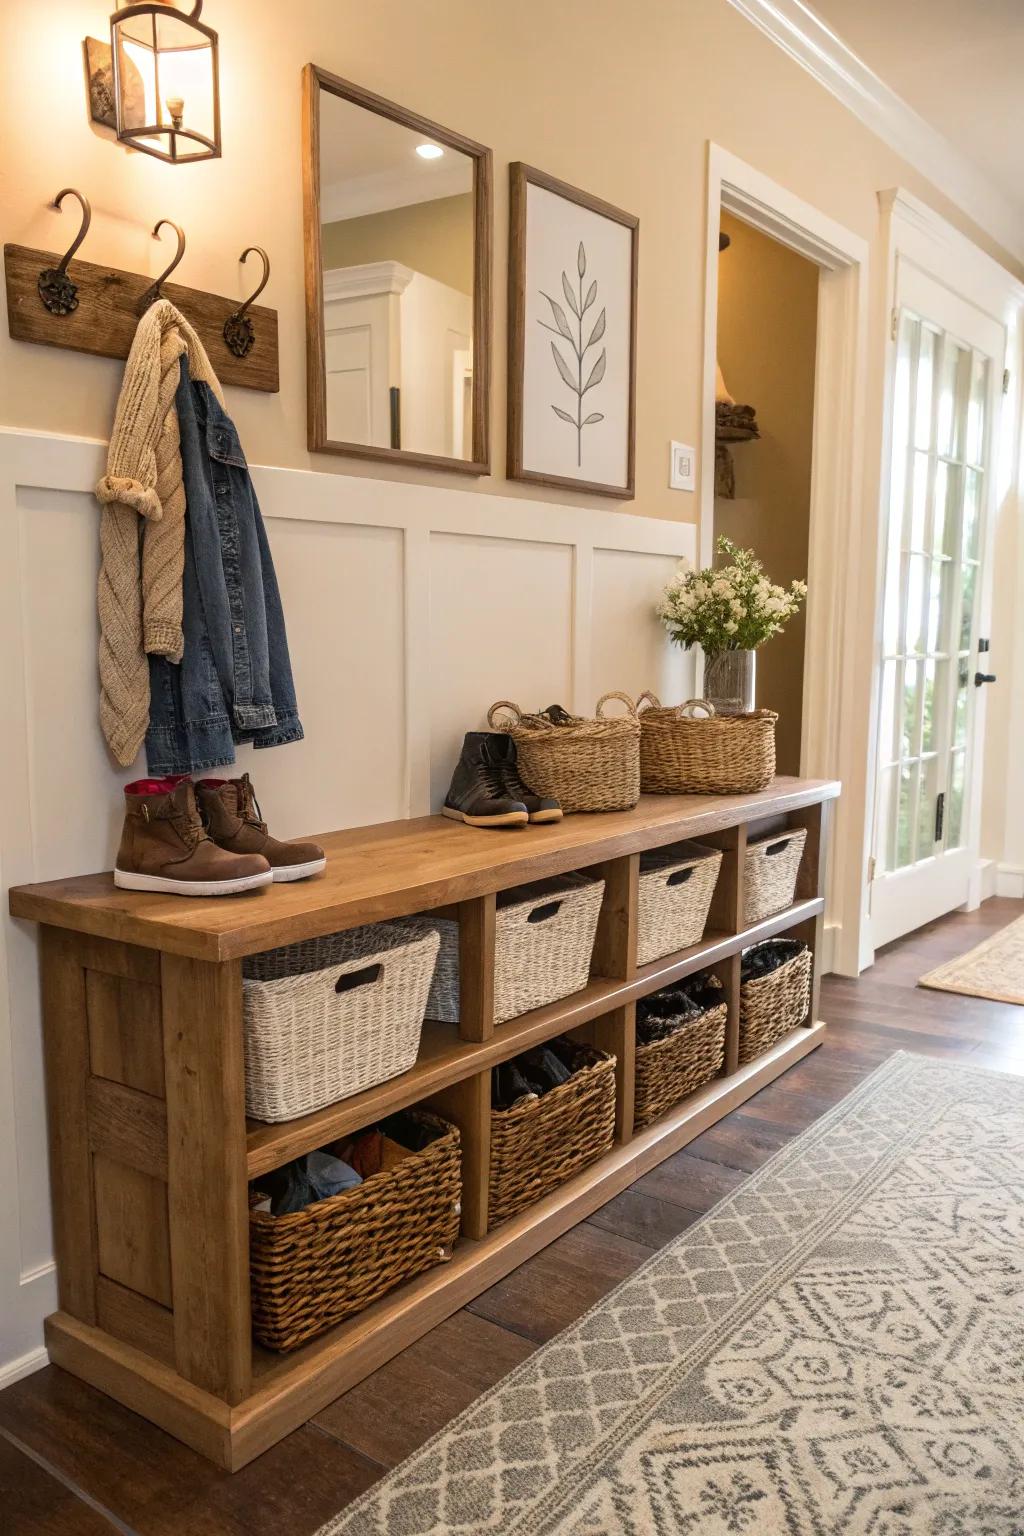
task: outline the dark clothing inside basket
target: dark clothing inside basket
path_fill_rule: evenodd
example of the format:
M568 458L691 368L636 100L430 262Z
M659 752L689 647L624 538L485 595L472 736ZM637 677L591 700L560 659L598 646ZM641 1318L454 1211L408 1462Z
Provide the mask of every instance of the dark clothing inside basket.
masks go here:
M544 1045L533 1049L497 1067L492 1076L492 1107L505 1111L521 1101L540 1098L552 1089L568 1082L581 1065L579 1049L571 1040L560 1037Z
M744 952L741 967L741 982L752 981L771 973L806 949L806 945L799 940L781 938L763 941Z
M636 1030L638 1044L651 1044L667 1038L724 1001L724 991L719 980L710 973L700 973L639 1000L637 1005Z

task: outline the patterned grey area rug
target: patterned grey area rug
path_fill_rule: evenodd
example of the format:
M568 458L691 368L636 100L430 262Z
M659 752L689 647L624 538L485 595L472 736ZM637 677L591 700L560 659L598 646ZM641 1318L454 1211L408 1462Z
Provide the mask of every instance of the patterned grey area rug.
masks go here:
M1024 1079L899 1053L832 1111L562 1335L547 1344L419 1451L323 1528L319 1536L486 1536L922 1536L1024 1536Z

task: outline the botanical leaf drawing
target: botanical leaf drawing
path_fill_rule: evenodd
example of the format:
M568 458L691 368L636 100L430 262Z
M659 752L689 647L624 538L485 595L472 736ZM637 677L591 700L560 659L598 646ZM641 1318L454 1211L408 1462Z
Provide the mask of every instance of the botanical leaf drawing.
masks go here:
M574 289L566 272L561 273L561 283L564 297L576 324L575 331L562 305L546 293L540 291L550 306L555 324L539 321L542 326L570 344L575 368L563 354L554 340L551 344L552 354L562 382L572 391L576 398L575 415L554 404L552 409L558 418L576 429L577 437L577 465L582 466L582 449L583 427L604 421L604 413L595 411L583 416L583 396L600 384L606 375L607 349L603 348L592 364L587 361L588 372L584 383L584 370L588 352L604 337L606 326L606 308L602 309L584 342L584 317L597 301L598 281L592 280L584 296L584 280L587 269L587 259L583 241L578 245L577 259L578 287Z

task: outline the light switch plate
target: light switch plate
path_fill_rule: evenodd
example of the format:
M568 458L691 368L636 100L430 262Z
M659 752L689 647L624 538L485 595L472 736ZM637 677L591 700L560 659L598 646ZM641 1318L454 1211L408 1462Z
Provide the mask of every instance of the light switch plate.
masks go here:
M671 450L670 465L670 488L693 492L695 488L696 460L696 451L693 447L673 441L670 446Z

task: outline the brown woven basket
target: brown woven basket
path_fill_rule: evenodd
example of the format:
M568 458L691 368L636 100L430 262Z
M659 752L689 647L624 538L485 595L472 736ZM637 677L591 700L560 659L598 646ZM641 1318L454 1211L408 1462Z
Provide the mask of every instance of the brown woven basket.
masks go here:
M684 1098L716 1077L723 1066L728 1005L724 1002L709 1009L698 1018L685 1021L675 1033L665 1039L646 1044L636 1041L634 1123L636 1128L646 1126Z
M491 729L506 731L515 740L521 779L536 795L557 797L565 813L632 809L640 796L640 727L633 701L627 694L612 692L599 698L593 719L571 716L554 706L541 714L525 714L511 701L499 701L487 712ZM626 716L604 717L602 708L611 698L624 702L629 710Z
M677 707L665 708L654 694L646 691L639 699L641 787L644 793L671 794L740 794L767 789L775 775L775 713L766 709L735 716L717 716L710 702L694 698Z
M750 926L791 905L794 898L797 878L807 834L805 827L760 837L746 846L744 894L745 925Z
M489 1187L489 1228L495 1227L554 1190L611 1149L614 1137L615 1103L615 1057L589 1046L578 1046L580 1065L570 1080L536 1099L502 1110L492 1109Z
M683 842L641 855L638 889L638 942L637 963L642 965L699 942L703 935L723 856L721 851L692 842Z
M458 1235L461 1188L460 1138L458 1128L424 1111L414 1111L417 1118L442 1130L435 1140L394 1167L367 1178L361 1185L292 1213L277 1216L250 1210L250 1254L253 1333L259 1342L277 1351L288 1351L366 1307L406 1279L449 1258Z
M740 984L739 1065L745 1064L769 1049L791 1030L805 1022L810 1008L813 955L810 949L806 945L794 957L765 975Z

